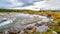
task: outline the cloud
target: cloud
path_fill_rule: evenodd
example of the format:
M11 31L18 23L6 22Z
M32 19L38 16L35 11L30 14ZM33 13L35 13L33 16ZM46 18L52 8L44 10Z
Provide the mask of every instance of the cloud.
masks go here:
M19 2L16 0L7 0L3 1L5 0L0 0L0 8L2 5L2 8L7 8L19 6L21 6L25 3Z
M26 8L24 9L29 9L40 10L40 9L47 10L60 10L60 0L45 0L43 1L35 2L33 5L21 8L23 9Z
M47 10L51 9L52 10L56 9L60 9L60 0L0 0L0 8L6 8L19 9L29 9L38 10L42 9Z
M8 8L19 7L31 5L35 2L37 1L41 1L39 0L0 0L0 7L4 8ZM7 5L7 6L6 7L6 5Z
M16 9L27 9L36 10L40 10L40 8L44 8L48 6L46 3L46 1L38 1L40 2L35 2L31 5L29 6L21 7L13 8Z
M12 6L21 6L25 3L19 2L16 0L6 0L11 3Z

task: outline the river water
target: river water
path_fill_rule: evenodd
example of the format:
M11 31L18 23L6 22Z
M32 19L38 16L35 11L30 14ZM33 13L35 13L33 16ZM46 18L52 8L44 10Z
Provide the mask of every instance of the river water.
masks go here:
M25 25L20 25L25 23L24 20L26 19L28 19L26 20L31 19L35 16L40 16L38 17L43 19L40 21L49 21L50 19L45 16L38 15L34 15L24 14L19 14L19 16L15 17L17 19L12 20L8 20L2 23L0 23L0 29L2 29L11 28L9 27L14 28L23 29L29 26L32 26L36 23L32 23ZM13 24L12 25L12 23L13 23Z

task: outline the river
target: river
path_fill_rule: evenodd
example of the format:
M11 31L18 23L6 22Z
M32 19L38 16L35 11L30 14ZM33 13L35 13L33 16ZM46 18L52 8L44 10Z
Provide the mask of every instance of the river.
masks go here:
M22 29L23 27L23 29L30 26L34 26L35 22L33 23L32 23L25 25L20 25L25 23L26 22L23 23L23 20L26 19L31 19L35 16L39 16L39 18L43 19L40 21L47 21L52 20L46 17L47 16L36 15L24 14L18 14L18 16L9 20L8 20L4 22L0 23L0 29L4 28L2 29L6 28L10 28L8 27L12 26L16 28L18 28ZM15 24L12 24L13 23ZM17 27L17 26L18 26L19 27Z

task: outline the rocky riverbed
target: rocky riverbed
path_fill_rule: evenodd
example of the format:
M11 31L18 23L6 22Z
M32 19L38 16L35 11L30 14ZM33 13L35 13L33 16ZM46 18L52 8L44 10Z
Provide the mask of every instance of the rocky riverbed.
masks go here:
M14 21L12 20L13 21L12 24L11 23L8 23L9 25L5 24L6 25L9 26L3 30L5 34L6 32L7 31L7 34L9 30L12 33L12 31L15 31L15 30L20 33L21 31L25 31L28 28L29 29L29 28L31 29L32 28L36 29L36 28L41 28L37 26L43 26L43 28L47 27L46 30L48 30L49 27L46 26L49 26L51 22L54 20L52 18L49 18L47 16L35 15L32 14L31 16L30 14L17 14L18 16L15 15L14 17L8 17L9 19L11 18L11 19L16 18ZM4 26L3 28L7 26ZM9 25L11 25L10 27ZM45 29L43 31L45 31ZM2 23L3 24L3 23ZM2 26L2 25L1 25ZM40 30L40 29L39 29ZM11 31L10 30L11 30ZM23 33L24 33L24 32Z

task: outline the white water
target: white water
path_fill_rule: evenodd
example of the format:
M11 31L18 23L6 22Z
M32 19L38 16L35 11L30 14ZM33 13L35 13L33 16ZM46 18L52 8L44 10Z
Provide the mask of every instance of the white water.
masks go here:
M26 17L28 20L29 18L32 19L34 16L39 16L39 18L41 18L42 20L41 20L42 22L46 22L52 19L47 18L46 16L41 16L41 15L29 15L29 14L19 14L18 17L15 18L18 18L16 22L19 22L19 24L21 24L20 19L21 21L24 20ZM12 20L7 20L7 21L0 23L0 27L14 22L13 22L15 19L12 19ZM34 26L35 23L29 24L26 25L27 28L28 26ZM20 28L20 26L22 27L22 26L20 25L19 28ZM16 25L15 27L17 27L18 28ZM25 27L24 25L23 27ZM19 18L18 17L19 17ZM22 19L22 20L21 19Z
M0 23L0 26L3 26L8 24L13 23L13 21L17 18L12 18L14 19L10 19L4 22Z

